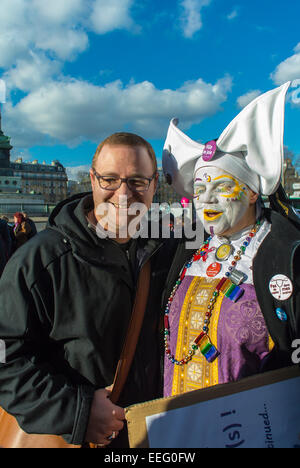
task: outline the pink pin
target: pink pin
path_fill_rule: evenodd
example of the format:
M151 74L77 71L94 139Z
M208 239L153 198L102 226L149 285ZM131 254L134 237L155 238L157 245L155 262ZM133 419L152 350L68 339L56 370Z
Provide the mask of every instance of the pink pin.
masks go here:
M189 205L190 201L189 199L184 197L184 198L181 199L181 204L183 208L187 208Z
M207 143L206 143L205 147L203 151L202 158L205 162L208 162L212 160L217 150L217 146L215 141L213 140Z

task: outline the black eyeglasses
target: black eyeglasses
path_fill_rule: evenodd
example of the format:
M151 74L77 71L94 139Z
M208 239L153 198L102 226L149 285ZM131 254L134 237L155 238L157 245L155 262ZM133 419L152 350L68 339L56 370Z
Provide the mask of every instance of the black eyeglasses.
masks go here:
M132 191L136 192L140 192L140 193L148 191L149 188L152 181L156 175L156 171L151 178L141 177L137 177L121 178L110 176L102 176L96 172L94 168L92 168L93 174L97 178L100 188L110 191L114 191L120 188L122 183L126 183L128 188Z

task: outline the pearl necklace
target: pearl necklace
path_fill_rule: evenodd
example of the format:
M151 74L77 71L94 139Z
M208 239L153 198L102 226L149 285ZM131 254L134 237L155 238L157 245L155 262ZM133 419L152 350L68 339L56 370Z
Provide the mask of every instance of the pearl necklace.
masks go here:
M258 220L256 224L247 236L245 240L236 253L224 277L220 280L215 289L210 300L205 316L204 325L200 334L195 340L190 351L183 359L177 360L171 351L169 343L170 332L169 315L171 306L176 293L184 279L189 269L195 261L201 260L206 261L209 252L215 249L209 249L209 245L213 237L209 237L200 248L193 255L191 260L186 263L175 284L166 306L164 320L164 332L165 352L168 359L175 365L182 366L188 364L192 359L198 349L199 349L208 362L212 363L220 354L216 347L212 344L208 335L210 319L212 315L218 297L222 294L234 302L237 302L242 296L244 291L240 286L245 280L244 275L235 268L237 264L241 259L249 245L259 230L262 222Z

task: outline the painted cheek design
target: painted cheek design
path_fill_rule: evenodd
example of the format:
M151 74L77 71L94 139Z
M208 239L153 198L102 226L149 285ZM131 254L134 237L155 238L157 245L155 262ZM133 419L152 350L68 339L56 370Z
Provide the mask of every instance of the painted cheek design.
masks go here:
M232 201L242 201L242 199L243 195L247 196L247 191L246 187L243 187L238 184L232 195Z
M195 207L198 214L202 219L205 231L211 235L219 235L233 228L245 213L249 202L249 190L247 186L232 175L224 172L218 168L210 168L209 173L206 168L198 172L198 177L195 181L194 189L195 195Z
M230 177L226 175L223 175L213 180L216 181L223 178L227 178L231 180L232 185L230 185L230 182L222 184L221 185L217 190L218 193L223 197L231 200L232 201L239 201L241 200L243 195L247 196L247 188L243 185L240 184L239 181L234 178Z

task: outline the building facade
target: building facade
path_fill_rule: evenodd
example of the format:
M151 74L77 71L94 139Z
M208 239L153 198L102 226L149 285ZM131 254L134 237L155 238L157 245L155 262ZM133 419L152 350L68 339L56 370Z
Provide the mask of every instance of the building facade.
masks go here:
M23 163L21 157L11 164L14 175L20 181L21 189L21 193L26 194L37 194L42 196L46 203L57 203L67 198L67 184L68 180L65 168L57 161L53 161L51 165L44 164L39 164L37 160L36 160L31 163L26 162Z
M65 168L58 161L54 160L50 166L45 163L41 164L36 160L30 163L22 161L22 157L11 163L10 152L12 148L9 137L4 134L1 128L1 113L0 115L0 196L9 193L13 193L27 195L38 195L47 203L51 203L55 204L67 197L67 184L68 180Z
M283 185L288 196L291 197L300 198L300 177L293 164L291 159L287 158L284 162L283 181Z

